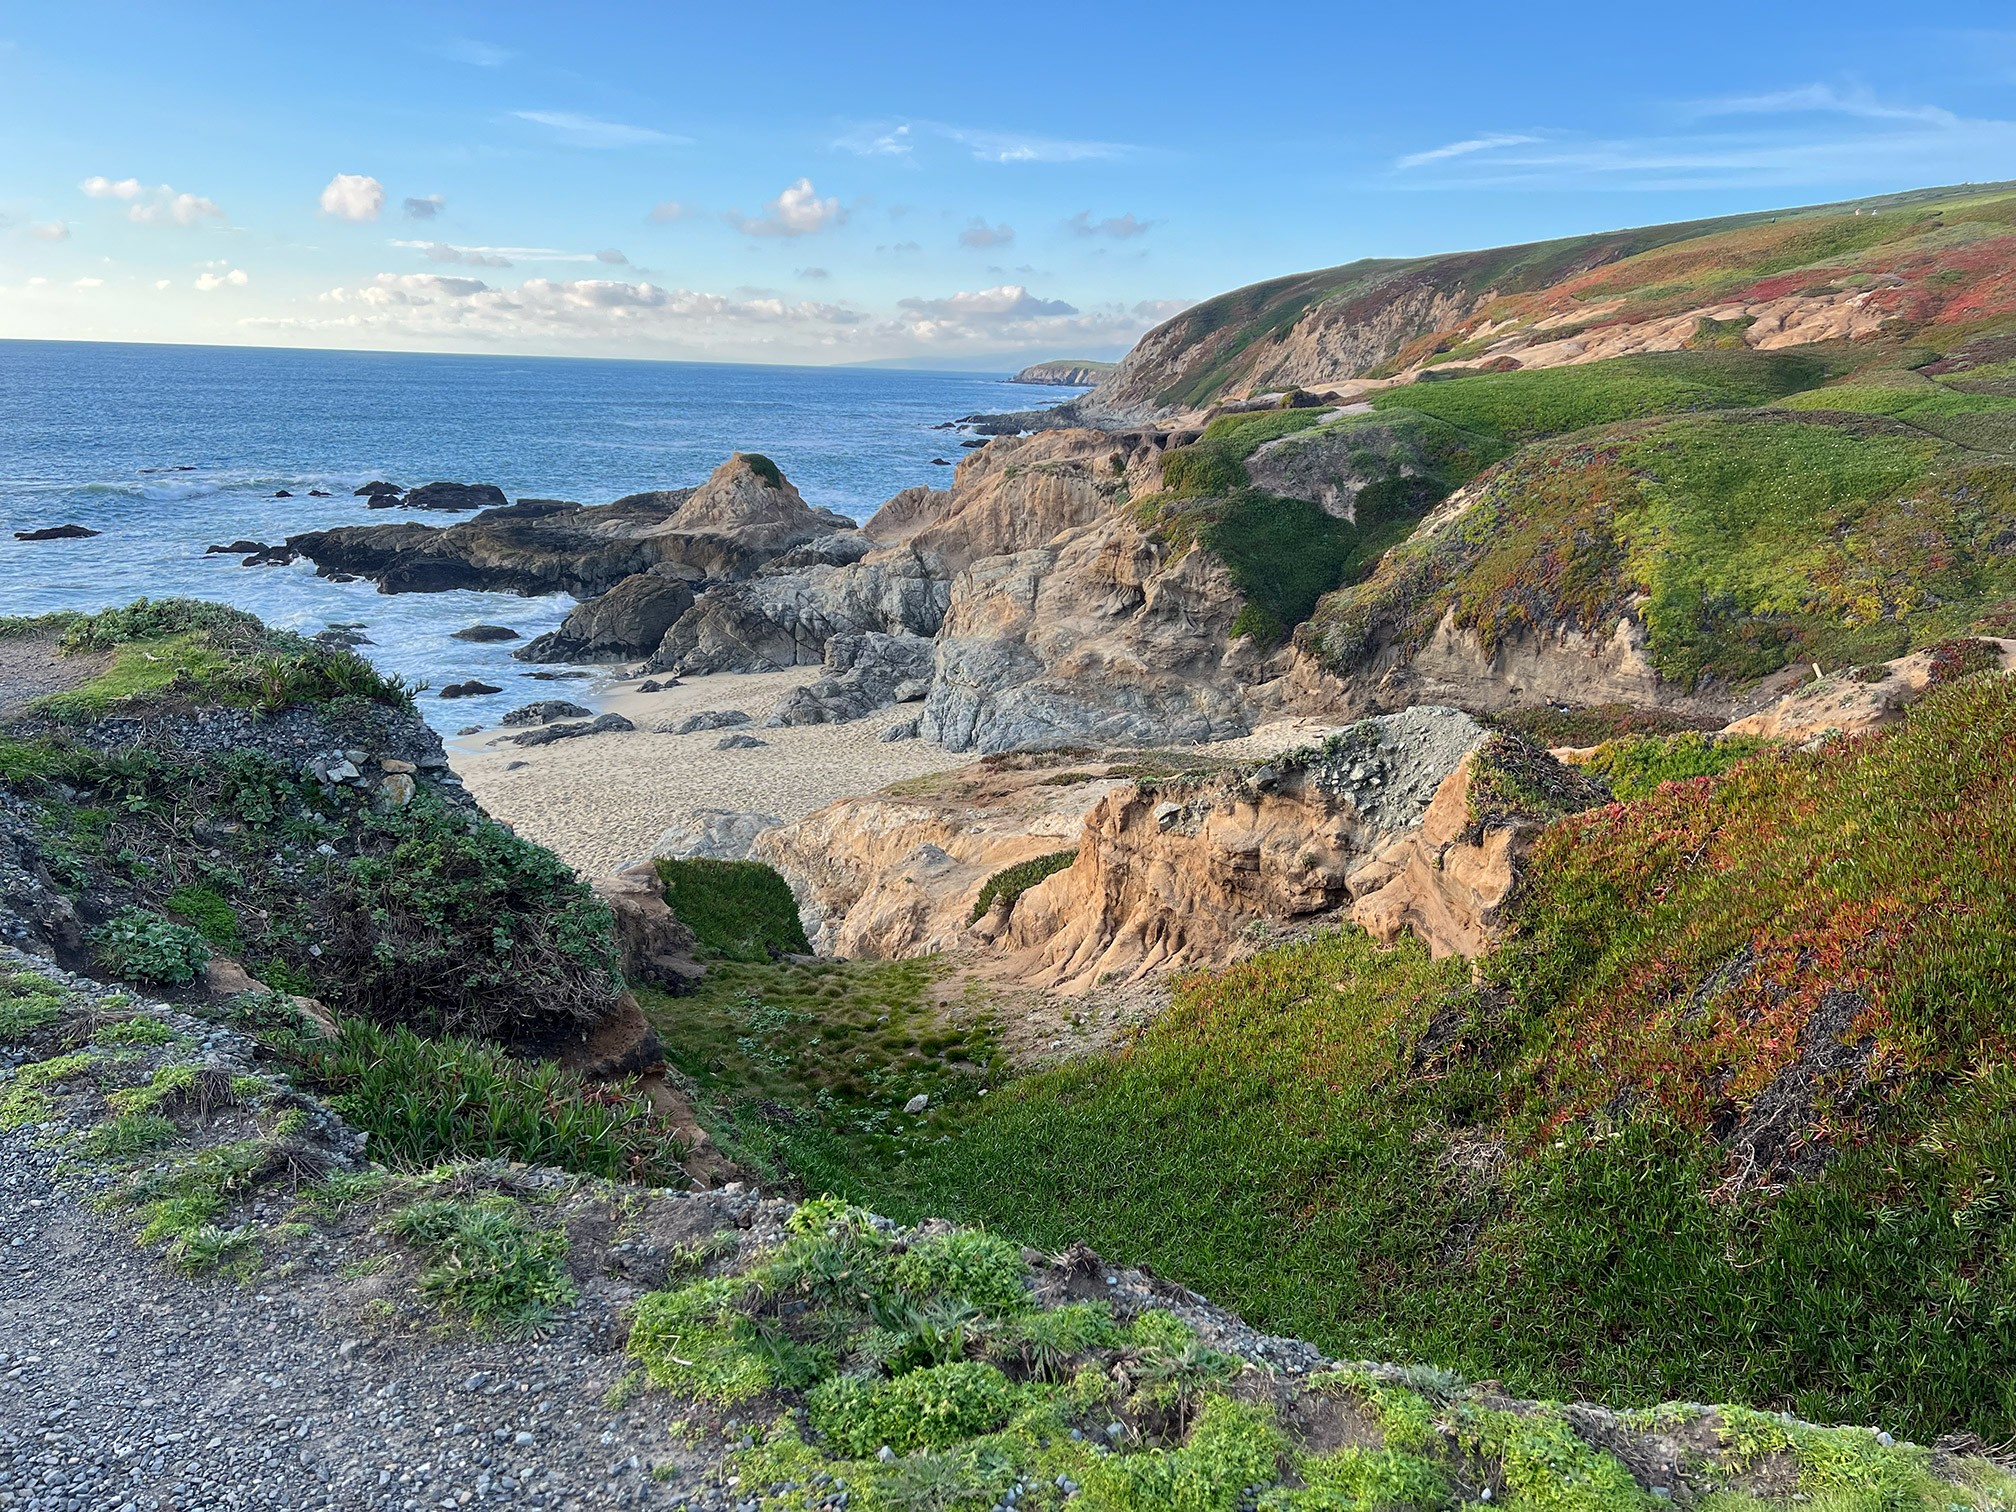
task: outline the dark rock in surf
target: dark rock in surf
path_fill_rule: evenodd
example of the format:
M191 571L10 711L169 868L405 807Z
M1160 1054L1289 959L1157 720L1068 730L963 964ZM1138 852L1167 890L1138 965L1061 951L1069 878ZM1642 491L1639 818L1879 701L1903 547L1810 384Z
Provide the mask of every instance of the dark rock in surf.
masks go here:
M452 633L450 638L471 642L498 642L520 638L520 633L507 627L488 624L478 624Z
M25 541L42 541L62 539L73 539L95 537L102 532L74 524L65 525L14 532L15 539Z

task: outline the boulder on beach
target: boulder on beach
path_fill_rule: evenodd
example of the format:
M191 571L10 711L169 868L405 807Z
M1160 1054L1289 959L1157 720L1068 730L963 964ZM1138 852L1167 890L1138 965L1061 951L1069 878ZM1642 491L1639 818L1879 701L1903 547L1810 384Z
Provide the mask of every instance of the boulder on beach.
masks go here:
M681 721L676 726L662 732L677 735L683 735L747 725L753 722L751 715L743 711L731 710L697 712Z
M564 699L546 699L537 701L506 713L501 722L508 726L543 724L563 719L592 717L593 710Z
M74 524L65 525L14 532L15 539L25 541L39 541L93 537L99 535L99 531Z
M766 747L769 743L757 737L744 733L737 733L722 737L716 744L716 749L723 750L749 749Z
M472 642L500 642L520 638L520 633L508 627L489 624L477 624L452 633L450 638Z
M520 746L532 746L548 744L559 740L612 732L632 731L637 727L621 714L606 713L590 721L548 724L509 738L511 743Z

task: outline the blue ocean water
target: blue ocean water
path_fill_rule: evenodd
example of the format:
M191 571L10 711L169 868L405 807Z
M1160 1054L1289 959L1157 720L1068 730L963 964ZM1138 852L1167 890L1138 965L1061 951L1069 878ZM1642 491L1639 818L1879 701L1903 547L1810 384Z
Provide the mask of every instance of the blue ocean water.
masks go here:
M0 341L0 615L95 609L144 596L186 595L226 601L308 634L334 622L364 622L371 645L359 648L385 670L435 686L477 676L506 689L484 700L421 700L437 728L484 722L554 685L528 680L505 646L455 642L449 633L479 621L509 625L529 637L556 626L572 601L469 592L379 595L370 583L335 584L316 578L309 564L248 570L204 547L243 538L264 541L337 524L456 518L368 510L350 491L374 477L407 486L437 479L498 484L507 495L603 502L637 490L696 485L733 450L765 452L812 503L862 519L904 486L947 483L960 438L931 427L969 412L1036 407L1073 393L963 374L624 361ZM70 522L103 532L93 539L19 543L12 532Z

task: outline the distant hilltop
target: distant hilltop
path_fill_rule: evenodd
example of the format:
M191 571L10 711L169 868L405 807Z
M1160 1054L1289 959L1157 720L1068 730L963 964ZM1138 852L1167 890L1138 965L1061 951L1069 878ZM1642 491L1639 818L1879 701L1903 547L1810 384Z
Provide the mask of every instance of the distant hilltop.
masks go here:
M1010 382L1062 386L1094 386L1115 369L1116 363L1087 360L1058 360L1031 365L1016 373Z

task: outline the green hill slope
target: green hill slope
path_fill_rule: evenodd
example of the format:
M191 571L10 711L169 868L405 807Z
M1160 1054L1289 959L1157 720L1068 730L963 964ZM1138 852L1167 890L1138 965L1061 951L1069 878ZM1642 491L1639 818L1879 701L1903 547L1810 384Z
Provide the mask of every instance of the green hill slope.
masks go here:
M2016 1081L2007 1056L2016 1031L2015 680L1976 675L1942 689L1890 734L1756 759L1555 825L1533 857L1508 937L1477 973L1347 931L1276 949L1182 986L1175 1009L1123 1054L1028 1077L972 1105L948 1138L899 1169L861 1173L864 1196L917 1213L944 1212L1056 1248L1077 1240L1146 1261L1272 1327L1313 1337L1335 1353L1431 1361L1550 1396L1746 1398L1828 1418L1884 1419L1929 1436L1966 1427L1999 1441L2016 1426Z

